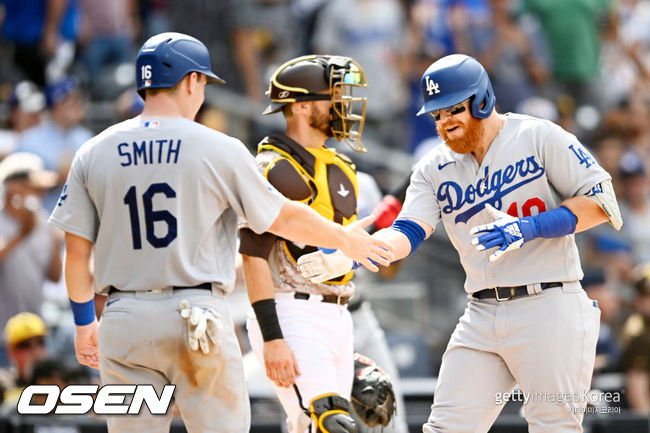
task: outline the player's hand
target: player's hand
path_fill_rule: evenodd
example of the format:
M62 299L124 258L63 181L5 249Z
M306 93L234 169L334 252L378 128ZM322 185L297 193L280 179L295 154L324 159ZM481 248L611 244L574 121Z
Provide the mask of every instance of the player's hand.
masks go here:
M323 250L319 249L318 251L301 256L297 262L297 267L302 276L309 279L314 283L320 283L345 274L352 270L354 265L354 261L345 255L339 250Z
M89 324L82 326L76 326L75 342L74 340L76 356L79 363L92 368L99 369L98 329L98 322L96 320Z
M263 354L267 377L278 386L287 388L291 386L295 383L295 377L301 374L293 352L284 339L276 339L264 343Z
M200 349L206 355L210 353L210 341L214 345L217 352L221 345L218 335L223 328L220 316L217 311L211 308L205 308L196 306L192 307L188 300L182 300L179 305L179 311L182 318L187 322L188 336L188 343L191 350L197 351Z
M480 233L485 233L480 236L473 238L471 244L476 246L477 250L481 251L492 248L497 247L499 248L489 256L489 261L494 262L507 252L520 248L527 240L522 232L521 220L494 208L489 204L485 204L486 208L495 221L492 223L473 227L470 232L472 235Z
M386 242L371 236L363 229L374 222L375 216L371 215L360 220L358 220L344 227L346 235L346 240L345 245L340 248L344 255L362 265L373 272L377 272L378 268L376 265L388 266L394 257L392 250L393 246Z

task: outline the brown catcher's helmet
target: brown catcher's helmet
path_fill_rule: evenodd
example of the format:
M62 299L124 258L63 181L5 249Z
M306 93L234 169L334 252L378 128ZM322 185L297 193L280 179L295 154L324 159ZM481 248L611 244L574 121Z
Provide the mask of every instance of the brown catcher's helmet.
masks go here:
M367 87L365 75L360 65L352 59L347 57L323 55L309 55L293 59L280 66L272 75L267 93L272 102L262 114L270 114L279 112L286 103L322 100L331 100L330 128L333 136L336 140L345 142L354 150L360 152L367 151L360 140L365 120L366 97L353 96L353 88L358 87ZM316 92L327 90L329 94L320 94Z

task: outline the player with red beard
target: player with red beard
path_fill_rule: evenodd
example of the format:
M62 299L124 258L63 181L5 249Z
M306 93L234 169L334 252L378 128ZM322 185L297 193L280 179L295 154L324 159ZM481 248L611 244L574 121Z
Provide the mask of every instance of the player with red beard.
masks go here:
M448 55L433 63L422 76L421 83L424 104L418 115L431 115L445 144L435 148L416 164L401 212L391 226L372 235L395 246L395 260L413 253L440 221L458 252L466 275L467 307L451 337L442 360L430 416L421 430L425 433L487 433L503 406L506 396L518 384L524 395L533 396L523 405L530 433L580 433L594 363L600 313L596 302L589 299L579 283L583 276L573 235L607 221L620 230L622 221L609 175L574 136L550 121L513 113L501 114L495 110L496 99L487 73L477 60L464 55ZM353 264L350 258L346 264L338 252L327 254L308 254L297 260L303 276L316 282L346 273Z

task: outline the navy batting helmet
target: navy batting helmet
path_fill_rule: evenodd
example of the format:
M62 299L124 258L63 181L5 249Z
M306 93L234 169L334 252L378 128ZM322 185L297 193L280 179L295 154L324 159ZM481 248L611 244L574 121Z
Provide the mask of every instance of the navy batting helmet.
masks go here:
M136 83L138 92L142 95L144 89L163 88L169 88L174 86L186 75L192 72L197 72L205 75L210 83L224 83L224 81L211 71L210 56L207 48L202 42L195 38L181 33L168 32L156 35L148 39L141 48L138 54L136 62Z
M425 103L418 113L419 115L455 105L472 97L471 106L471 114L477 118L487 118L491 113L495 105L496 99L487 73L481 64L473 58L465 55L455 54L443 57L430 65L423 75L421 81L421 88Z

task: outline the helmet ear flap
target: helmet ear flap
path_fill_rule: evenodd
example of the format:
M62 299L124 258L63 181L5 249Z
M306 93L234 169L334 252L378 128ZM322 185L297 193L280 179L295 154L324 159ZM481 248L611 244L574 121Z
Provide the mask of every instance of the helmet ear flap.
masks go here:
M482 92L478 92L472 99L471 106L471 112L474 117L481 119L487 118L492 112L495 106L496 99L489 79L486 72L482 72L486 75L486 83L485 88Z

